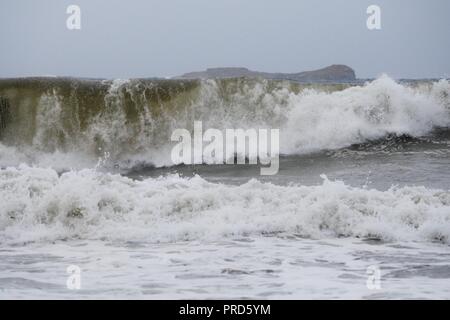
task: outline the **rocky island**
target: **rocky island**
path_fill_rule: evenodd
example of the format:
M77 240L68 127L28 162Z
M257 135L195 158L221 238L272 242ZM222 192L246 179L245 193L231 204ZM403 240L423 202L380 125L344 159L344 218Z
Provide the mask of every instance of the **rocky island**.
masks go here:
M233 67L219 68L210 68L205 71L187 73L174 78L179 79L216 79L242 77L255 78L262 78L276 80L287 80L303 82L329 82L336 81L340 82L345 81L352 81L357 80L353 69L345 65L332 65L318 70L293 73L273 73L253 71L246 68L237 68Z

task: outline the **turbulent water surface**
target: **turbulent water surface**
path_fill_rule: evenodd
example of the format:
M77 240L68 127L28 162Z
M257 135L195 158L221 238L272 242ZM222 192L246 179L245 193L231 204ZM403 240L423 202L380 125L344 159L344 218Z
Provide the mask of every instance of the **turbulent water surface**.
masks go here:
M46 78L0 79L0 298L288 298L450 298L450 85L447 80L395 81L386 76L366 83L312 84L246 79L208 80L97 80ZM202 121L204 128L280 128L280 172L273 176L259 176L259 166L212 164L174 166L171 160L171 133L178 128L193 130L194 121ZM69 290L66 286L68 265L78 265L81 270L81 290ZM381 271L381 289L367 287L368 272L373 266Z

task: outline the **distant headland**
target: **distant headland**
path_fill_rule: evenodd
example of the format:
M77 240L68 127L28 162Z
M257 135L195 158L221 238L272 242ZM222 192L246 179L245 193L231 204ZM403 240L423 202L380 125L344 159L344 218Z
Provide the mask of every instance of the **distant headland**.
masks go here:
M246 68L235 67L215 68L210 68L205 71L193 72L187 73L174 78L176 79L217 79L241 77L256 78L262 78L274 80L289 80L303 82L319 82L342 81L352 81L356 80L355 71L351 68L345 65L332 65L321 69L312 71L306 71L295 73L272 73L253 71Z

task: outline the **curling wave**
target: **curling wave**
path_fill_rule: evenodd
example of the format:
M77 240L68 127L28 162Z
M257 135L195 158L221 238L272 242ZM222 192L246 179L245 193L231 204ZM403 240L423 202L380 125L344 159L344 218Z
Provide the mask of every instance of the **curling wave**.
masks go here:
M301 84L289 82L239 78L235 79L198 81L194 80L117 80L111 81L47 78L36 78L0 80L0 96L2 100L0 112L0 166L14 165L24 163L63 168L79 168L92 167L101 156L104 165L128 168L143 162L158 166L172 166L170 158L171 143L170 136L174 129L186 128L192 131L194 120L202 120L205 128L280 128L280 153L290 155L337 149L378 139L392 135L418 137L428 134L436 128L448 128L450 124L450 85L448 80L419 82L414 84L398 83L386 76L363 85L335 84Z

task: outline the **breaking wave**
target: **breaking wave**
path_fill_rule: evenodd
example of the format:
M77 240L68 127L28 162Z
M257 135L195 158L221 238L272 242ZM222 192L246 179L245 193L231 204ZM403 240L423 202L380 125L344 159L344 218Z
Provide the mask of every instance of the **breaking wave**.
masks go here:
M290 155L337 149L391 136L403 136L418 137L428 134L436 128L448 128L450 123L450 85L448 80L418 82L413 84L399 83L383 75L378 79L363 85L335 84L305 84L257 79L195 80L116 80L112 81L47 78L36 78L0 80L1 107L0 112L0 166L16 165L20 163L34 164L56 168L92 168L101 157L102 166L128 168L142 162L158 166L171 166L170 153L173 144L170 139L173 129L186 128L192 131L194 120L202 120L204 128L280 128L280 150L282 154Z
M19 168L0 169L0 242L22 243L29 241L48 241L68 239L95 239L117 241L167 242L185 240L214 240L226 237L259 236L280 236L322 238L339 237L355 237L386 240L440 241L450 243L450 192L419 187L392 188L386 191L350 187L342 182L329 180L323 175L323 184L316 186L278 186L253 180L239 186L233 186L208 182L198 176L191 178L182 178L177 175L139 181L133 180L119 175L107 174L88 169L59 174L53 169L33 168L22 164Z

